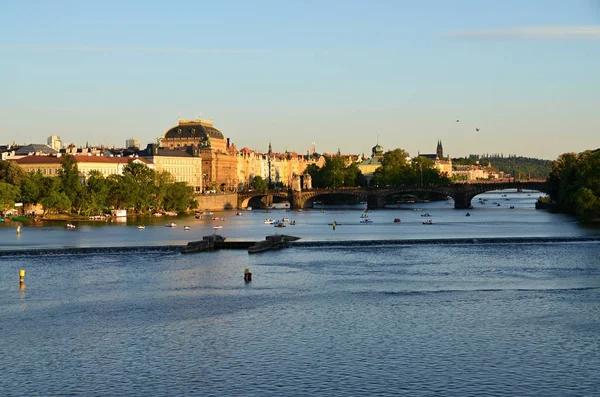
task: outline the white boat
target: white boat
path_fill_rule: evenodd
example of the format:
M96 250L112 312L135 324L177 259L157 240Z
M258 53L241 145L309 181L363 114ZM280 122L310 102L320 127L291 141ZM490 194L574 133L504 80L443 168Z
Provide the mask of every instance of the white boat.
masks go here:
M432 225L436 223L434 222L430 219L428 220L427 220L423 222L421 222L425 225Z
M213 215L213 212L209 211L205 211L201 214L204 215Z
M68 229L72 229L76 228L76 226L72 224L68 223L65 227Z
M156 212L158 213L153 213L152 216L156 217L160 217L164 215L161 213Z
M246 209L246 210L251 211L252 209L251 205L250 207L249 205Z
M176 212L165 212L165 214L163 215L170 216L176 216L179 214Z
M212 227L214 228L212 229L221 229L224 227L221 225L217 225Z
M264 223L267 224L271 224L275 223L275 221L269 218L268 218L264 220Z
M360 219L360 223L364 223L364 224L368 223L372 223L374 222L370 219L362 219L361 221Z
M143 225L138 225L137 228L140 229L145 229L145 226Z
M185 226L184 229L186 231L188 231L192 229L188 226Z
M164 226L172 228L174 228L178 226L174 223L169 223Z
M281 222L289 222L290 220L289 218L285 217L281 219Z

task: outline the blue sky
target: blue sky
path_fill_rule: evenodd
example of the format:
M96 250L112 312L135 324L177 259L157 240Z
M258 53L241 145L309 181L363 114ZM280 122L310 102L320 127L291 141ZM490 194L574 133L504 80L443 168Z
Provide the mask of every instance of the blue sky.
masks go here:
M385 149L402 148L413 154L434 152L437 141L441 138L446 153L454 157L477 153L501 153L553 159L563 152L600 148L600 0L462 1L206 1L0 1L0 143L43 143L52 133L78 145L89 143L122 146L130 136L139 139L144 147L177 123L178 113L183 118L213 118L215 125L237 146L266 151L270 140L275 150L306 152L314 141L318 152L368 153L378 140Z

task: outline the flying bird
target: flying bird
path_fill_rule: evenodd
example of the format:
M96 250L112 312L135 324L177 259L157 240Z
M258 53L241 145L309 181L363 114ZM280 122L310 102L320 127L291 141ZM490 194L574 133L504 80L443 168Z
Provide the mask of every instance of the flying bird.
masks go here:
M476 131L480 131L480 129L478 128L476 128Z
M456 121L457 122L459 122L458 118Z

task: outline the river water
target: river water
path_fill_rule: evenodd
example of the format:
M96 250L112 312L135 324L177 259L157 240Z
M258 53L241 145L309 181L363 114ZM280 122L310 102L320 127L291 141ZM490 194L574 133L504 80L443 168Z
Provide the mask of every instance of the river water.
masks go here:
M103 396L182 395L235 396L600 396L600 230L580 226L572 218L533 209L536 194L506 192L481 195L489 200L469 211L453 210L451 203L441 202L411 205L369 213L372 224L360 224L362 210L349 208L265 213L257 211L214 213L226 221L188 217L128 220L124 224L79 223L76 229L66 230L63 224L23 227L17 236L14 224L0 226L0 393L7 396L62 395ZM277 231L303 238L288 249L255 255L229 250L181 256L173 247L215 231L214 224L224 225L219 232L229 239L260 239ZM263 223L264 217L296 219L296 226L277 229ZM25 290L18 289L18 269L26 269ZM253 281L246 285L242 280L244 267L253 272ZM58 250L71 247L103 247L94 251ZM128 253L109 247L145 247ZM422 225L423 219L433 219L435 225ZM163 227L173 220L178 228Z

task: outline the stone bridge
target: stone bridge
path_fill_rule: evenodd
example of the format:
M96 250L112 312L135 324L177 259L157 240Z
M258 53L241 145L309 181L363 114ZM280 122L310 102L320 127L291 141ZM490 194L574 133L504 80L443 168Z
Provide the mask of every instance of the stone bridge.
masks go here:
M311 203L316 197L337 194L357 197L361 201L366 201L369 208L383 208L387 198L393 195L423 192L449 196L454 199L456 209L463 209L470 208L472 198L487 191L509 189L520 189L535 190L547 193L548 187L546 181L530 180L531 181L457 183L442 185L429 185L419 186L413 185L372 188L357 187L349 188L325 188L300 191L293 191L271 190L263 192L244 192L238 194L238 208L246 208L250 200L255 197L279 197L290 202L290 207L294 209L301 209Z

